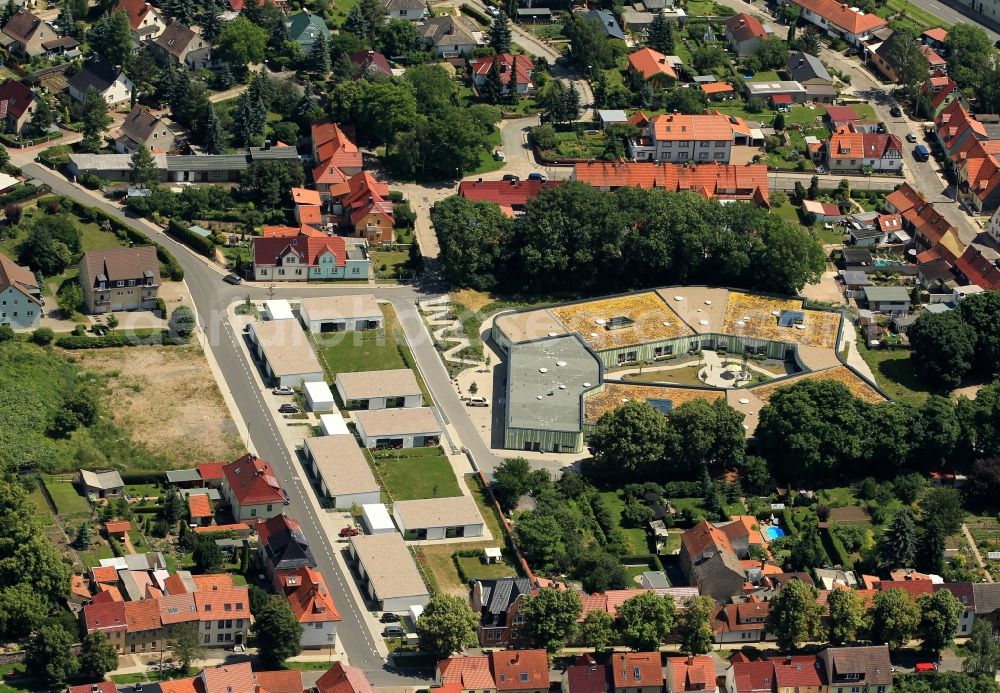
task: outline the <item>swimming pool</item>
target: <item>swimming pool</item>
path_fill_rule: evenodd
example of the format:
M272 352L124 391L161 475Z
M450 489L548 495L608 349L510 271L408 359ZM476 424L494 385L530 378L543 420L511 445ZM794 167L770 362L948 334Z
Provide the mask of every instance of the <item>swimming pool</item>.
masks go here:
M785 536L784 531L780 527L772 526L767 526L765 529L765 533L769 540L774 540Z

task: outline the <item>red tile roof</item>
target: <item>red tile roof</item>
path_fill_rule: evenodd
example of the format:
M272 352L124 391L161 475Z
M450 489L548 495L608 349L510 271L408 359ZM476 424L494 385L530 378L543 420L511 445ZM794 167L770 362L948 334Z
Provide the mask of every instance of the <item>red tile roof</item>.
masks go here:
M201 518L212 517L213 513L209 499L208 494L188 494L188 501L189 513L191 518Z
M104 521L105 530L110 534L118 534L126 532L131 529L131 522L126 520Z
M837 124L844 124L859 120L858 116L854 109L849 106L827 106L826 109L827 112L825 117L832 123Z
M302 693L304 685L301 671L294 669L288 670L266 671L253 672L258 687L258 693Z
M896 135L881 133L854 132L845 127L839 127L835 133L831 135L827 145L827 150L831 158L838 159L851 159L870 158L877 159L902 157L902 143Z
M224 467L225 482L231 491L232 495L241 506L258 505L273 503L284 503L287 497L276 477L270 464L264 460L249 453ZM301 239L295 238L289 240L283 239L254 239L255 262L258 251L258 243L269 241L278 245L293 243ZM300 240L325 242L324 239L305 238ZM339 239L342 247L343 240ZM314 264L310 260L309 265Z
M319 693L374 693L373 688L362 670L336 661L316 682L315 686ZM483 686L487 688L492 686Z
M487 689L496 689L497 685L491 672L489 658L484 656L450 658L437 663L442 685L459 685L464 690Z
M815 655L798 655L785 657L770 657L769 659L774 665L775 680L779 689L801 687L817 687L826 685L826 676L822 660Z
M300 577L300 586L288 595L289 604L297 620L301 623L316 623L334 621L340 621L341 617L337 609L323 576L313 568L304 568L293 572Z
M689 691L711 689L715 682L715 674L713 660L706 656L696 656L692 657L667 657L667 671L673 670L673 685L670 691Z
M301 226L297 227L281 225L265 225L262 229L262 237L267 238L287 238L299 236L304 236L322 238L328 237L328 235L311 226L303 223Z
M936 27L924 31L922 35L934 41L942 42L946 41L949 32L945 29L940 27Z
M545 650L503 650L490 652L493 675L499 691L505 691L535 689L547 690L549 683L549 672L548 659Z
M345 182L347 178L336 166L328 163L321 163L313 169L313 178L315 184L332 185Z
M321 207L317 205L297 205L296 212L299 222L305 226L302 228L309 228L309 225L320 225L323 221Z
M361 153L356 146L344 133L338 124L326 122L312 124L311 133L314 149L317 155L317 160L327 166L331 165L341 168L361 168L363 164Z
M182 595L187 593L187 590L183 580L179 575L175 574L166 578L163 583L167 594L170 595Z
M105 631L126 631L126 619L125 606L123 602L109 602L104 604L91 604L83 607L85 627L88 633L98 630Z
M91 599L92 603L97 604L104 604L114 602L123 602L124 600L118 587L110 585L102 585L100 590Z
M528 56L515 56L508 54L501 54L495 58L499 59L500 78L501 84L508 85L513 72L516 61L516 84L523 85L530 85L533 68L533 61ZM494 56L484 56L470 62L470 68L475 76L487 76L490 72L494 62Z
M197 469L202 480L220 480L224 478L223 467L226 465L223 463L203 463L198 465Z
M706 550L713 548L733 553L733 548L727 535L711 523L704 520L681 534L682 545L689 556L694 557L702 555Z
M943 58L934 50L928 46L924 45L919 48L928 61L930 67L933 68L942 66L947 64L947 61Z
M191 578L195 585L197 591L208 591L232 588L234 584L232 576L228 574L204 574L200 575L192 575Z
M290 252L294 252L300 259L300 264L310 266L315 265L318 258L324 253L328 251L334 255L336 267L346 267L346 244L343 238L338 236L328 237L311 237L299 236L291 238L255 238L253 243L254 261L256 265L270 266L275 264L275 259L283 256Z
M473 201L486 201L495 203L502 207L522 207L530 200L538 196L542 190L554 188L559 185L559 181L547 182L535 180L511 181L463 181L459 184L458 195Z
M883 214L878 217L878 224L881 231L885 233L889 233L902 230L902 219L900 214Z
M743 42L754 38L765 39L769 36L760 21L751 15L744 13L740 13L731 17L724 23L728 34L732 35L737 42Z
M200 675L204 689L204 693L233 693L242 692L251 693L255 690L253 674L250 662L244 662L236 664L230 664L204 669Z
M892 205L896 209L898 213L902 214L916 206L925 204L925 201L919 192L914 189L909 183L903 183L898 189L886 196L885 202Z
M733 676L736 689L740 693L770 693L774 688L774 665L771 661L759 660L744 662L733 662Z
M117 10L125 12L128 17L131 29L134 31L138 30L147 16L154 8L149 3L144 0L119 0Z
M142 599L144 600L124 602L127 632L132 633L158 629L162 625L160 617L159 600L155 599Z
M647 47L631 53L628 58L630 66L647 80L655 77L664 76L677 80L677 73L670 64L664 54Z
M201 679L191 678L177 679L159 682L159 686L161 693L203 693L195 684Z
M970 245L955 263L956 268L972 283L989 290L1000 290L1000 269L994 263L983 256L978 248Z
M196 607L200 618L205 619L234 618L250 618L248 590L246 587L234 587L232 588L221 588L213 590L200 590L194 594Z
M7 113L17 119L21 118L31 103L35 96L31 89L27 86L13 79L6 79L0 87L0 102L6 102Z
M748 128L741 119L717 113L709 113L697 115L677 114L665 114L654 117L651 122L653 136L656 141L668 141L672 140L683 141L713 141L732 140L735 133L749 133Z
M867 14L854 10L850 7L832 0L792 0L793 3L809 10L837 26L851 33L856 35L888 26L887 21L872 13Z
M715 164L659 164L632 162L589 162L575 164L573 178L597 187L617 188L627 186L647 188L662 188L668 191L690 190L709 198L752 201L759 206L768 206L767 170L764 164L733 165Z
M348 57L351 63L356 66L361 68L365 72L379 72L388 77L393 77L391 67L386 57L381 52L370 51L359 51L351 53ZM363 77L363 74L357 77Z
M663 673L659 652L637 652L619 653L615 652L612 656L609 663L615 688L634 687L663 687Z
M68 693L117 693L117 689L114 682L103 681L91 684L91 683L73 686L68 689Z

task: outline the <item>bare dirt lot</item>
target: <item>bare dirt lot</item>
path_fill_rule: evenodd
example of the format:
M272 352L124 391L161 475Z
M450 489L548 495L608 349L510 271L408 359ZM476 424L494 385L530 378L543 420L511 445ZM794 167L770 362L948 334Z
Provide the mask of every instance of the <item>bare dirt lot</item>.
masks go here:
M82 367L109 375L107 406L118 424L130 431L135 441L145 443L153 452L165 454L178 467L209 461L229 461L242 454L245 450L200 347L193 346L150 346L80 352L78 358Z

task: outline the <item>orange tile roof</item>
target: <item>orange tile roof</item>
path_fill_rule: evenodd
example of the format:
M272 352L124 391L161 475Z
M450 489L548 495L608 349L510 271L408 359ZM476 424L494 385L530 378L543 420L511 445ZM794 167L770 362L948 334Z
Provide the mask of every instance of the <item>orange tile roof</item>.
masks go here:
M630 66L647 80L660 76L666 76L677 80L677 74L667 60L666 55L647 47L631 53L628 58Z
M811 11L838 27L856 35L888 26L887 21L872 13L865 14L854 10L848 6L832 0L792 0L793 3Z
M181 595L186 593L187 591L185 584L179 575L174 574L166 578L163 583L166 591L168 595Z
M89 580L82 575L74 574L71 578L71 590L74 595L88 599L92 596L89 587Z
M161 693L202 693L196 685L197 678L191 678L177 679L159 682Z
M765 39L769 36L760 21L755 17L746 13L739 13L729 18L725 23L726 30L738 42L746 41L753 38Z
M294 669L288 670L266 671L254 672L255 680L259 687L258 693L302 693L304 686L301 671Z
M489 658L485 656L449 658L438 663L438 667L441 673L441 684L446 685L458 684L464 690L487 689L496 689L497 685L491 672Z
M914 189L909 183L903 183L898 189L886 196L885 202L892 205L901 215L917 205L923 205L925 201L919 192Z
M742 132L742 128L738 127L740 119L716 113L698 115L678 114L665 114L654 117L651 122L653 138L657 141L717 141L732 140L735 132Z
M940 27L936 27L924 31L922 35L939 42L943 42L947 40L948 32L946 29Z
M232 576L228 574L202 574L198 575L192 575L191 577L195 584L198 591L208 591L233 588L234 584Z
M295 204L302 205L322 205L321 194L317 191L304 188L293 187L291 190L292 197Z
M189 594L176 594L162 597L159 600L160 620L165 625L169 625L182 622L194 621L198 621L199 617L193 595Z
M196 607L200 618L204 619L233 618L250 618L248 590L245 586L239 588L221 588L209 591L200 590L194 594Z
M97 566L90 570L91 579L97 583L116 583L118 580L117 570L112 566Z
M313 124L311 130L313 145L319 161L328 166L361 168L363 164L361 153L356 146L344 133L338 124L327 122Z
M188 494L188 501L189 513L191 518L199 518L212 517L213 513L208 495L206 494Z
M493 674L499 691L534 689L546 690L549 683L549 666L546 651L539 649L532 650L502 650L490 652L491 662Z
M115 602L125 602L118 588L114 586L102 585L100 591L91 598L92 603L97 604L103 604Z
M324 233L310 226L304 224L296 227L281 225L267 225L262 228L262 237L268 238L277 237L281 238L302 236L315 237L328 237Z
M340 621L341 618L325 581L319 572L310 568L292 571L301 576L301 585L288 596L289 604L298 621L302 623L311 623L335 621Z
M316 682L315 686L319 693L374 693L373 688L362 670L336 661Z
M197 527L193 530L197 533L207 533L227 531L245 532L249 533L252 529L244 522L235 523L202 527Z
M770 657L769 659L774 665L774 680L779 689L807 687L825 688L826 682L823 660L815 655L796 655L792 656Z
M759 524L755 517L743 515L731 516L731 521L720 528L732 541L738 538L746 537L750 545L762 545L765 543L761 535Z
M704 520L681 534L681 541L689 556L693 557L701 555L706 549L713 547L733 553L733 548L727 535L711 523Z
M321 207L316 205L298 205L296 211L299 222L304 225L316 225L322 224L323 220L322 216ZM307 226L304 228L310 228Z
M704 93L708 95L724 93L734 93L735 91L733 85L727 82L717 82L713 83L701 84L700 87Z
M621 653L617 652L612 655L608 665L612 671L613 682L615 689L629 687L662 687L664 678L659 652L633 652Z
M902 143L896 135L880 133L854 132L849 127L840 127L831 136L827 145L827 151L832 159L849 159L872 158L877 159L902 157Z
M315 184L332 185L345 182L348 178L337 167L331 164L321 163L313 169L313 179Z
M143 632L160 628L162 624L160 617L159 601L155 599L142 599L144 600L125 602L125 611L127 632L131 633L138 632Z
M112 521L106 521L104 524L106 531L110 534L115 534L127 532L131 529L131 522L124 520L116 520Z
M204 669L200 675L204 688L204 693L251 693L255 690L254 677L250 662L235 663Z
M613 189L621 187L661 188L670 191L688 190L696 192L710 199L715 198L752 201L759 206L769 206L766 164L728 165L715 163L707 164L658 164L639 162L587 162L575 164L573 178L597 187L608 187Z
M673 683L669 690L673 691L681 691L710 690L715 683L715 672L713 660L706 656L696 656L692 657L667 657L668 670L673 669Z

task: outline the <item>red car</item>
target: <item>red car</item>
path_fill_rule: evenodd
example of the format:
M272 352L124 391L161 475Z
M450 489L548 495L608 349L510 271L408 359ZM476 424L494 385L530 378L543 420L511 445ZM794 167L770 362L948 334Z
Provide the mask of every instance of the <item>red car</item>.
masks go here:
M361 533L357 528L350 526L345 526L339 533L339 537L352 537L357 536Z

